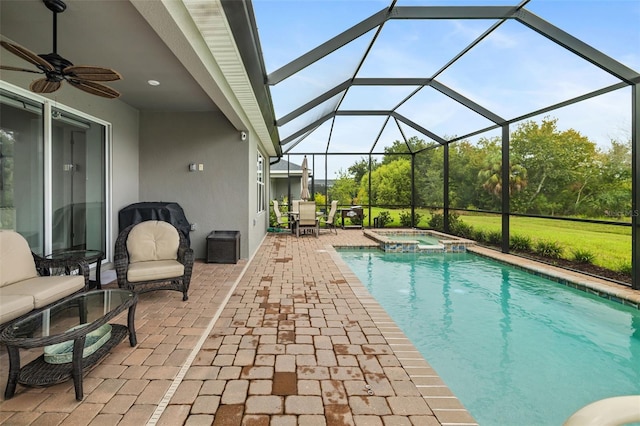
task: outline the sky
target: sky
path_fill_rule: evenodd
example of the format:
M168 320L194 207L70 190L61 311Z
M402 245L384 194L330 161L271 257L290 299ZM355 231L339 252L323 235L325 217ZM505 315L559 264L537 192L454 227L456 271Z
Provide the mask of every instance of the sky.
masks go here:
M510 119L619 82L615 77L568 51L514 20L508 20L435 79L503 118ZM391 2L376 0L252 0L267 73L271 73L303 54L388 6ZM431 77L458 53L496 22L492 20L388 20L358 72L356 77ZM634 70L640 71L640 0L532 0L524 6L527 10ZM271 88L276 118L281 117L353 75L375 32L371 31ZM631 125L631 91L629 87L545 114L558 119L559 130L573 128L606 150L612 139L623 141L630 139ZM331 134L330 152L368 152L376 139L380 137L375 152L405 136L427 137L407 126L391 123L383 128L385 117L338 117L335 122L327 121L290 152L323 152ZM489 126L491 122L431 88L420 91L396 111L441 137L461 136ZM340 109L391 109L416 88L412 87L368 87L349 88ZM398 0L396 6L467 5L517 5L517 1L493 0ZM340 98L336 98L280 128L280 137L284 138L327 112ZM327 168L328 178L333 178L336 171L352 164L361 156L335 157ZM495 136L500 133L494 131L470 139ZM324 176L323 166L314 175Z

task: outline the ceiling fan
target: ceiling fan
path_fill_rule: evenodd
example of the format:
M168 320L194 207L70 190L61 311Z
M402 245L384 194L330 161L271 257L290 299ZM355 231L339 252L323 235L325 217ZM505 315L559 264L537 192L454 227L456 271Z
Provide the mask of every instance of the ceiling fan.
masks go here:
M59 89L64 81L79 89L91 94L111 99L119 97L119 92L99 82L122 80L121 75L113 69L95 66L77 66L57 53L57 14L63 12L66 8L66 4L61 0L42 0L47 8L53 12L53 52L39 55L21 46L0 40L0 45L10 52L24 60L36 66L39 70L0 65L0 69L7 70L44 74L45 77L33 81L29 86L30 90L36 93L51 93Z

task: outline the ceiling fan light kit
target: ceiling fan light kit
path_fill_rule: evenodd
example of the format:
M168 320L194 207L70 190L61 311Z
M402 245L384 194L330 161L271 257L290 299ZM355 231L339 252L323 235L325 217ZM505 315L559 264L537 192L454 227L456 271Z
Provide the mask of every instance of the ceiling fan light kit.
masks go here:
M23 47L16 44L0 41L0 45L8 51L22 59L36 66L38 70L0 65L0 69L41 74L46 76L32 82L29 87L34 93L51 93L59 89L64 81L69 82L72 86L91 94L111 99L119 97L120 93L114 89L98 82L122 80L121 75L113 69L96 66L77 66L57 53L57 14L66 10L66 4L61 0L43 0L44 5L53 12L53 52L39 55Z

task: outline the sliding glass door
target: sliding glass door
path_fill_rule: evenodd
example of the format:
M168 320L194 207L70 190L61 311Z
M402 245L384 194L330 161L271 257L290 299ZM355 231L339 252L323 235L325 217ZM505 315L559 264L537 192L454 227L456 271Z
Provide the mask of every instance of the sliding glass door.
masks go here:
M104 250L105 206L104 140L105 130L103 126L69 113L53 108L52 113L51 139L52 235L52 252L71 249L78 250Z
M3 90L0 93L0 229L16 230L27 239L32 250L40 255L71 249L106 251L106 125L58 107Z

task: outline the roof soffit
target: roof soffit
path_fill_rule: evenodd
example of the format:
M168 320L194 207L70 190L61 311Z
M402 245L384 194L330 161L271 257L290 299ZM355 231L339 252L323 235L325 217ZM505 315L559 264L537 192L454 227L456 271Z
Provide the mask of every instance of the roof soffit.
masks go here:
M131 2L183 64L237 130L253 130L269 155L276 155L276 151L257 103L220 2L216 0L185 0L181 2L132 0Z

